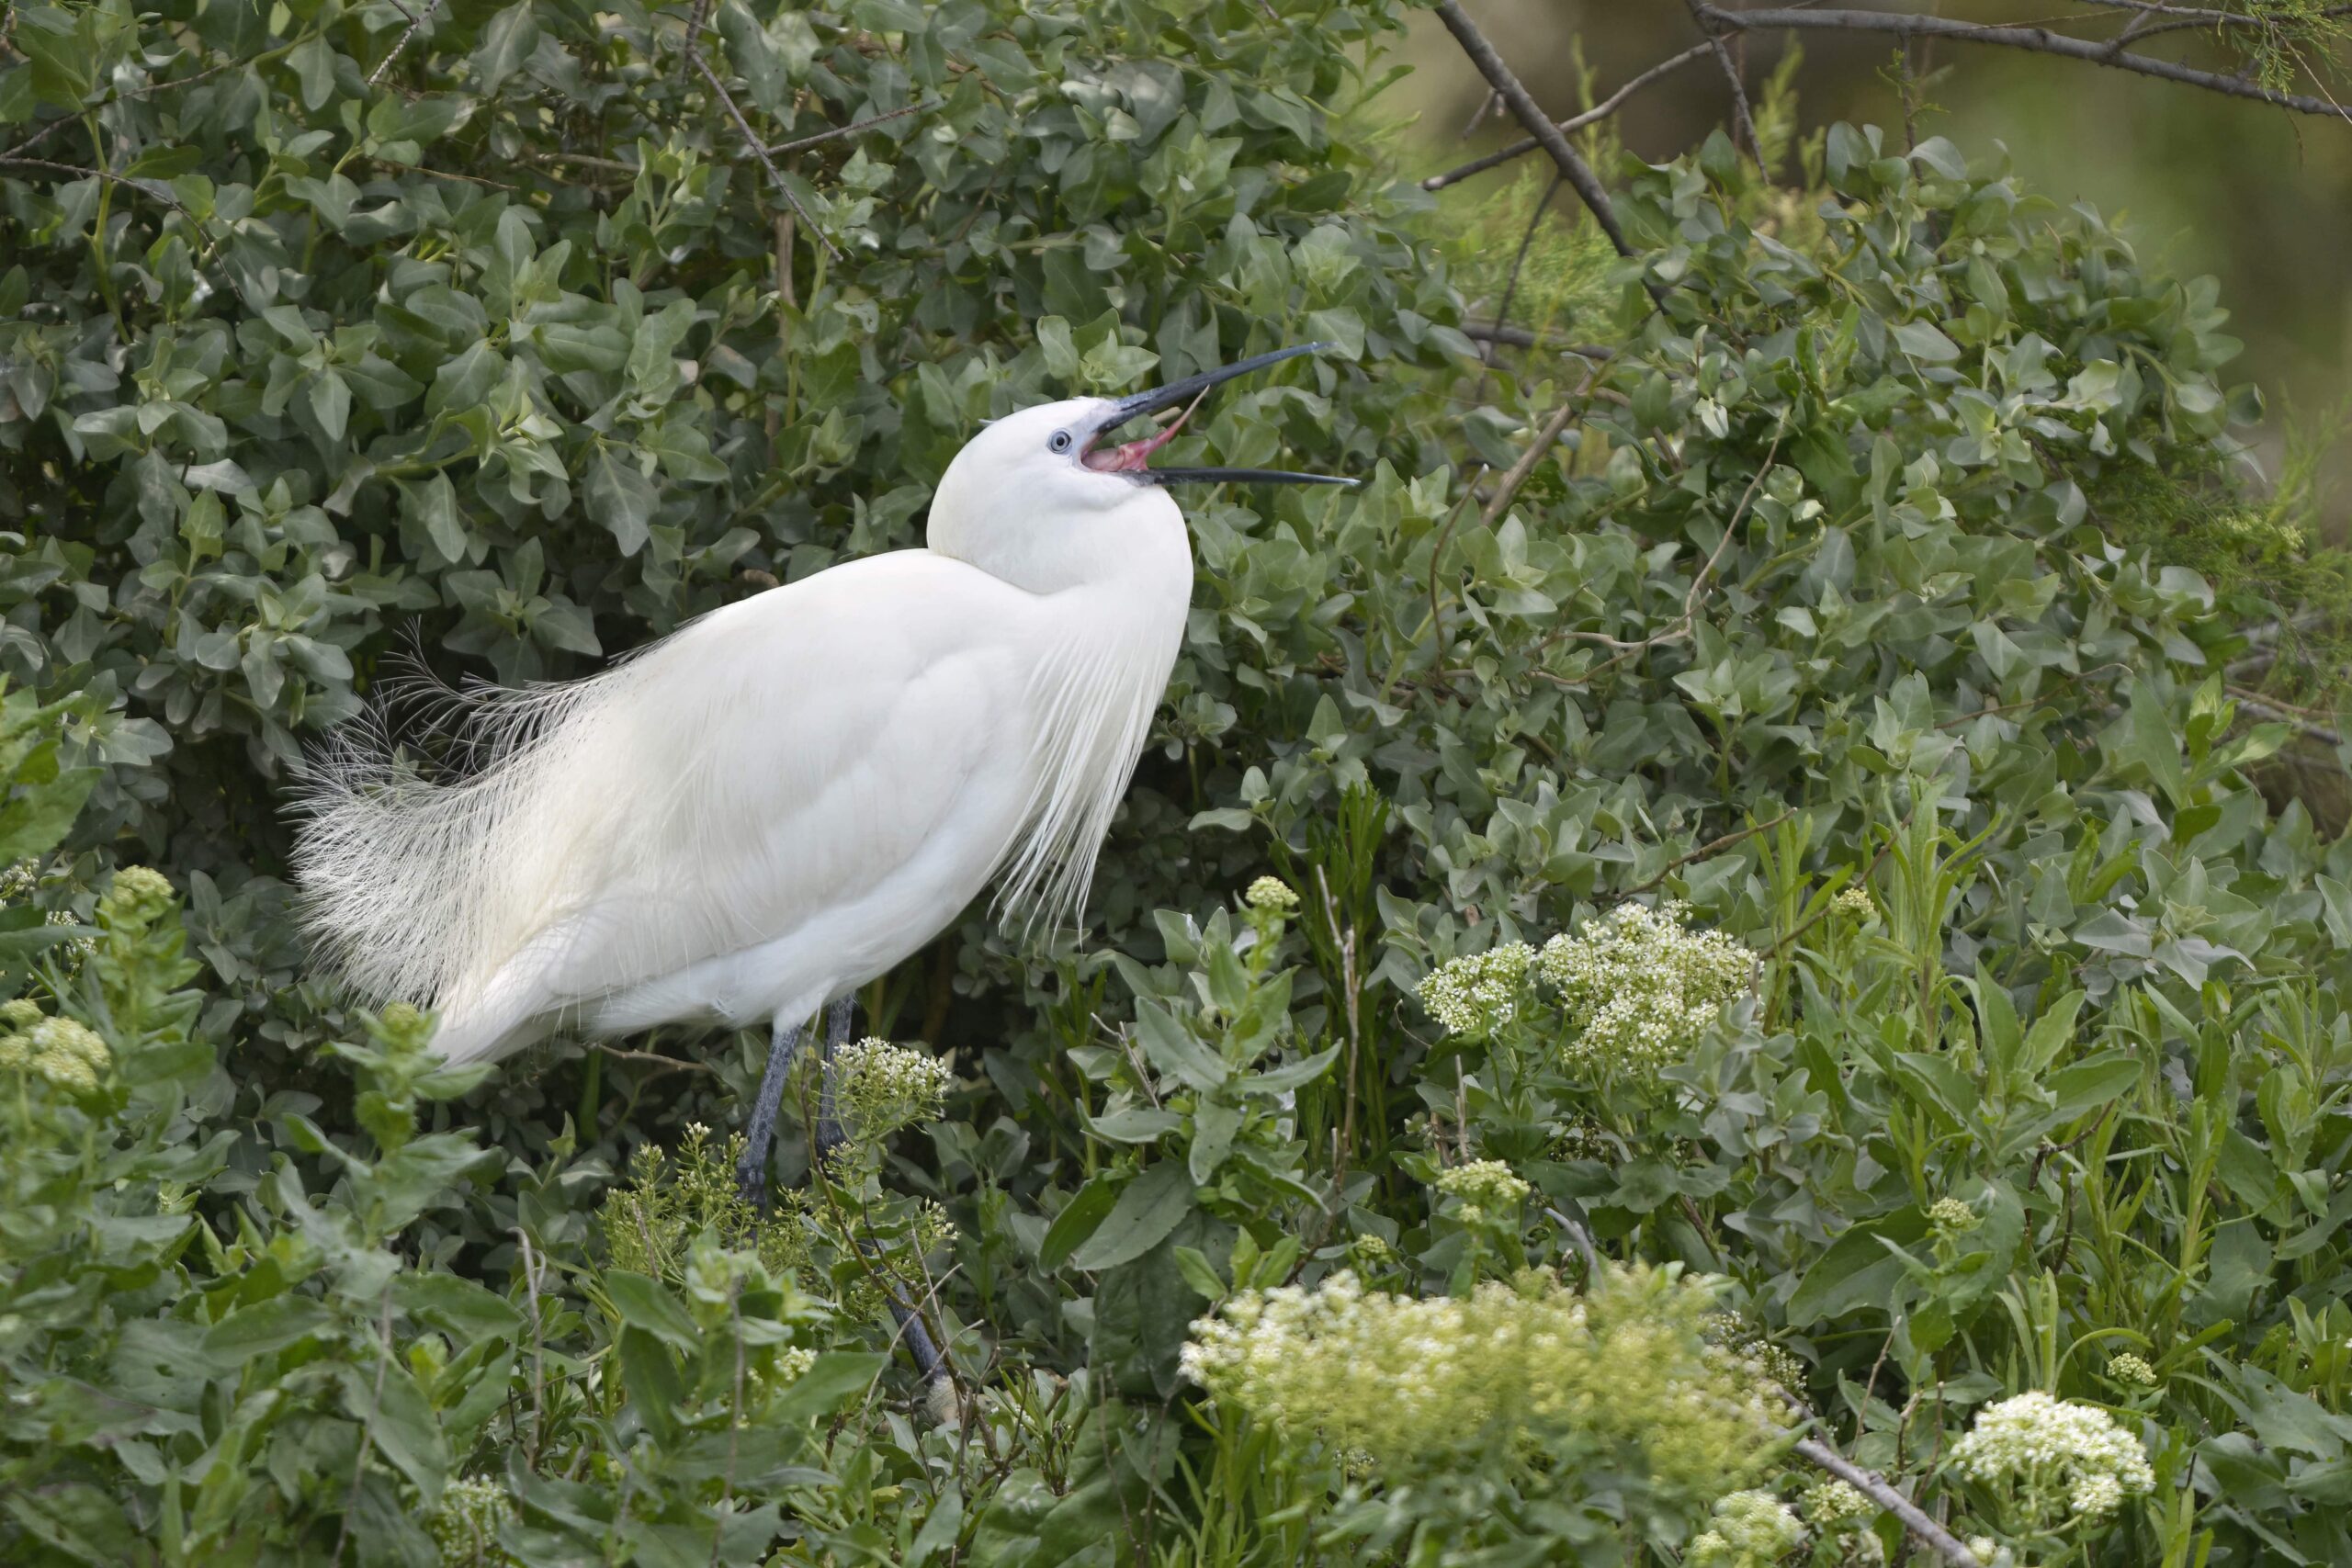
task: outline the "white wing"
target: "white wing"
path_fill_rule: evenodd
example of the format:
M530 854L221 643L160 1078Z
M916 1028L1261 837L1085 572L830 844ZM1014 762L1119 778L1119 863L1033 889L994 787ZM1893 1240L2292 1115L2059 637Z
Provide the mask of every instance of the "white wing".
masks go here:
M379 745L347 748L315 768L299 861L315 927L348 976L364 990L442 1009L445 1051L477 1055L528 1018L628 989L708 959L775 942L925 855L970 897L1012 846L1029 815L1035 675L1056 640L1045 601L965 564L916 549L851 562L712 614L604 675L567 685L491 696L471 717L488 761L471 779L439 786L396 768ZM907 932L909 951L933 932Z

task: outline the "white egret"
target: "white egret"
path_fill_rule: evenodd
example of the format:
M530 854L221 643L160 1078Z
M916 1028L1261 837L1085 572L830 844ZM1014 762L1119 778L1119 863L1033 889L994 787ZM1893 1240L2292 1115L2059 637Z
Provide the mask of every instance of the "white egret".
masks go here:
M774 1035L741 1174L748 1195L761 1197L779 1099L806 1020L832 1001L831 1036L846 1032L849 993L921 949L995 880L1001 909L1074 915L1180 649L1193 575L1183 518L1162 487L1187 481L1352 483L1326 476L1250 469L1150 469L1146 461L1184 422L1121 446L1096 443L1130 421L1197 400L1220 382L1329 345L1310 344L1260 355L1122 400L1081 398L1031 408L992 423L960 450L936 486L923 547L853 560L708 614L601 674L571 683L471 694L454 728L480 765L457 782L433 782L398 759L379 728L355 726L310 768L295 860L321 950L365 996L411 1000L439 1013L435 1049L453 1064L503 1056L561 1027L605 1037L674 1021L771 1022Z

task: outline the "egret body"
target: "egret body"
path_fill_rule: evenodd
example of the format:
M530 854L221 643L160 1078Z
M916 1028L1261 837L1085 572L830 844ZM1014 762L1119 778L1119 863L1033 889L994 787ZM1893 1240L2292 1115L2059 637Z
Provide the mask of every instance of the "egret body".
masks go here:
M1125 400L1079 399L1027 409L985 427L952 460L932 500L926 547L848 562L716 611L592 679L471 698L459 728L479 766L458 782L430 782L399 761L380 735L362 729L314 762L296 861L322 948L363 994L408 999L439 1013L435 1048L452 1063L500 1057L560 1027L604 1037L672 1021L774 1022L776 1039L754 1124L747 1185L762 1179L777 1098L800 1023L920 949L995 880L1002 904L1060 916L1076 910L1182 642L1193 577L1184 522L1164 486L1187 479L1350 482L1260 470L1152 470L1145 461L1174 431L1114 446L1111 431L1317 344L1270 354Z

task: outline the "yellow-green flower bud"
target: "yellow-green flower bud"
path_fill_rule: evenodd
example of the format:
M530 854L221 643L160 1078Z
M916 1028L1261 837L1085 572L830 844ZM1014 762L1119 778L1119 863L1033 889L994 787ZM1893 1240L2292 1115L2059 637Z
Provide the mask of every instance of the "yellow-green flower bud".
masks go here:
M1299 904L1299 897L1284 881L1271 875L1261 875L1250 884L1244 896L1245 902L1254 910L1286 913L1296 910Z
M52 1058L65 1058L80 1064L95 1085L95 1075L109 1068L112 1062L111 1054L104 1040L82 1023L71 1019L51 1018L40 1020L28 1032L32 1047L44 1065L42 1070L48 1072L47 1062Z
M101 920L108 924L145 924L159 916L170 907L175 896L170 882L160 873L149 867L134 865L118 869L98 908Z

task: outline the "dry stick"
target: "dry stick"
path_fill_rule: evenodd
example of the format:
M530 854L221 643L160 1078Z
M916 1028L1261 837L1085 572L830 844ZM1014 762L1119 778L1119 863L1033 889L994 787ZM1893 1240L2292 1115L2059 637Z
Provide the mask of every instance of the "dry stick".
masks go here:
M2232 685L2225 688L2239 704L2292 728L2305 737L2331 747L2342 747L2346 742L2342 733L2297 716L2296 712L2238 686Z
M1933 1551L1954 1568L1981 1568L1980 1560L1956 1537L1884 1480L1857 1465L1818 1439L1802 1437L1794 1443L1795 1453L1849 1484L1896 1517L1914 1539Z
M713 1074L718 1070L708 1064L690 1059L672 1058L653 1053L615 1047L601 1042L592 1043L594 1050L616 1060L646 1064L656 1072L682 1070Z
M368 77L367 85L372 88L400 58L422 26L437 13L441 0L429 0L421 15L411 15L410 24L392 49Z
M1537 232L1565 176L1556 176L1534 206L1510 270L1505 288L1496 311L1498 328L1507 324L1526 260ZM1490 351L1486 356L1487 362L1491 367L1494 356Z
M807 137L769 146L765 150L770 155L778 155L859 132L884 122L940 107L941 100L933 100L879 114L851 124L831 128Z
M1589 376L1586 384L1560 406L1544 425L1529 446L1506 472L1495 495L1482 513L1482 522L1490 528L1504 513L1543 458L1546 457L1582 407L1583 396L1589 385Z
M1495 323L1473 321L1463 323L1458 330L1474 341L1529 349L1539 348L1553 349L1568 355L1589 360L1606 360L1615 356L1615 350L1598 345L1553 341L1529 330Z
M1783 812L1781 816L1724 835L1670 862L1657 874L1644 883L1622 891L1622 897L1630 897L1655 888L1675 871L1694 862L1708 858L1749 838L1775 828L1791 819L1794 812Z
M1701 0L1686 0L1686 4L1695 23L1709 43L1732 96L1736 133L1745 140L1750 154L1760 171L1764 164L1763 151L1752 117L1740 73L1723 42L1720 32L1710 22Z
M1543 111L1500 56L1462 9L1458 0L1440 0L1436 14L1507 107L1543 148L1584 202L1619 255L1630 258L1635 254L1619 224L1607 191L1555 123ZM1655 280L1645 277L1645 287L1661 301L1665 291Z
M2352 111L2322 98L2270 89L2237 78L2143 55L2120 51L2111 44L2072 37L2038 26L1982 26L1928 15L1902 15L1863 10L1808 10L1783 8L1741 12L1726 11L1702 1L1699 10L1719 25L1746 30L1792 28L1884 33L1904 37L1946 38L2049 54L2154 77L2312 115L2352 119Z
M1709 53L1711 45L1703 42L1682 51L1629 80L1611 96L1580 114L1555 123L1563 135L1582 130L1615 113L1634 93ZM1444 173L1426 178L1420 184L1425 190L1435 191L1536 151L1539 143L1530 137Z
M795 213L834 259L842 259L842 254L820 230L790 188L732 97L702 54L696 40L698 27L687 36L685 46L687 58L715 93L740 132L746 147L752 152Z

